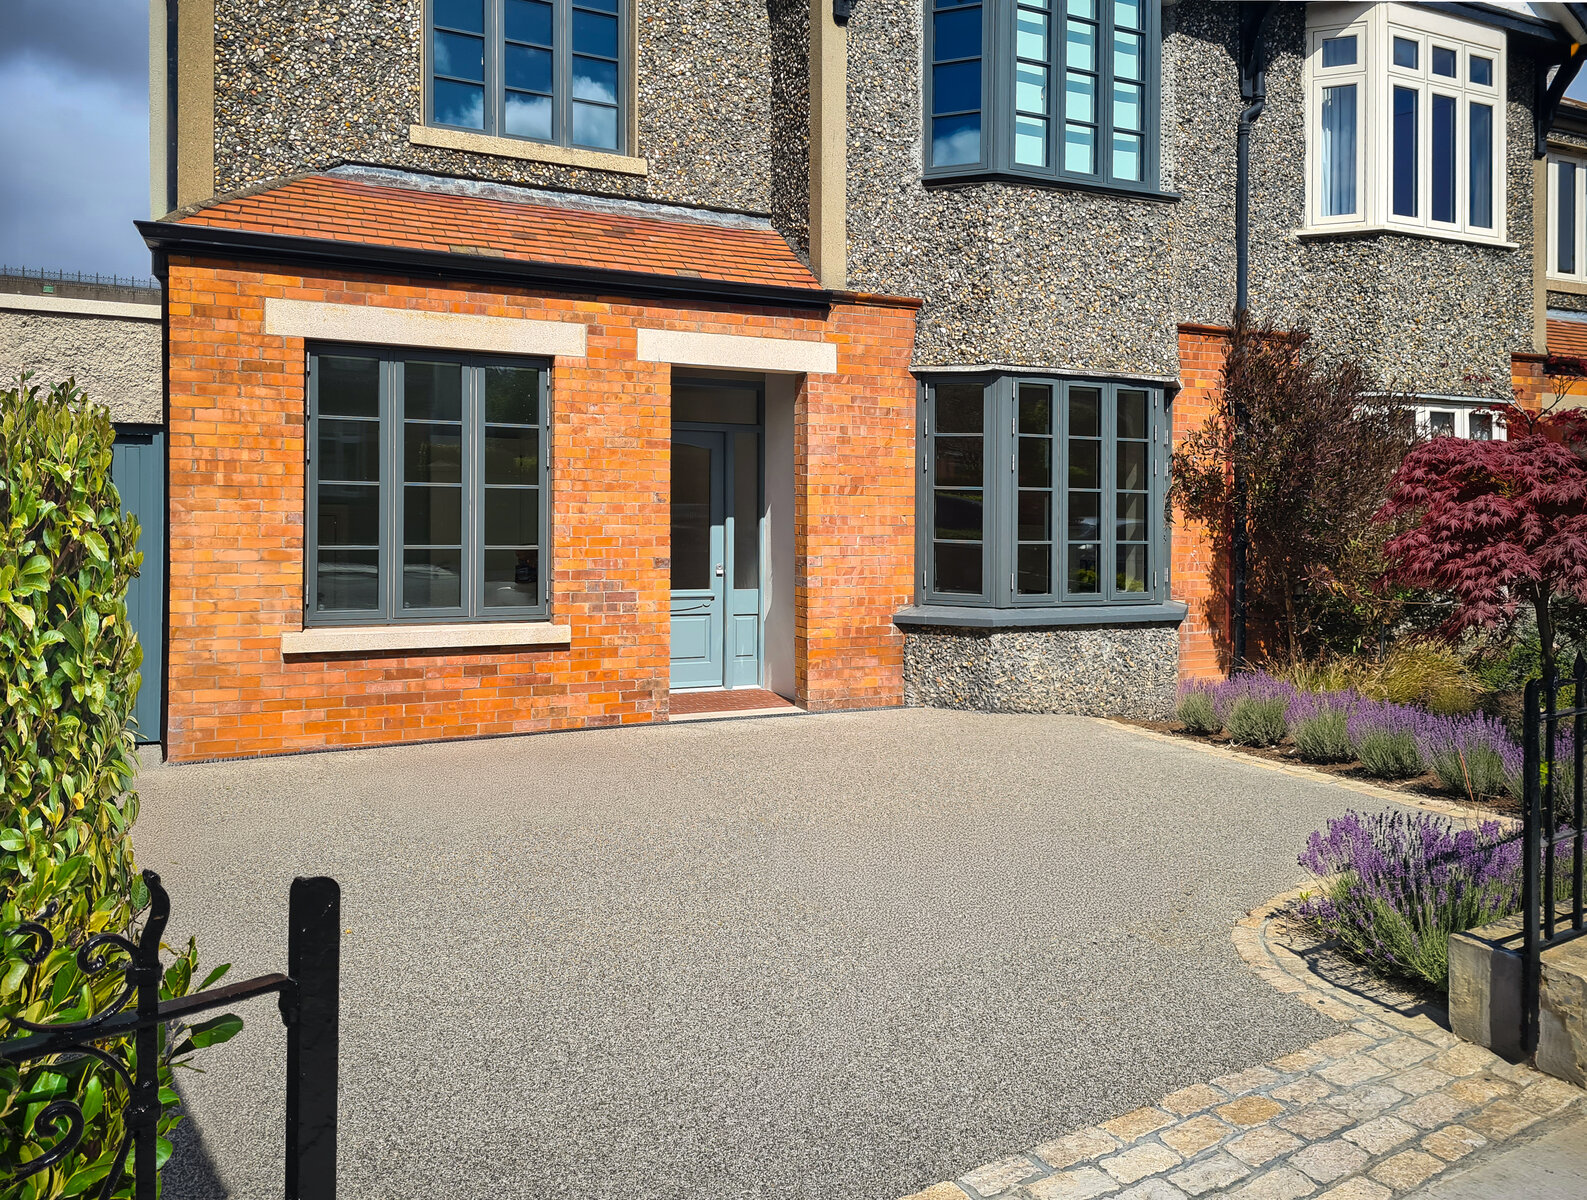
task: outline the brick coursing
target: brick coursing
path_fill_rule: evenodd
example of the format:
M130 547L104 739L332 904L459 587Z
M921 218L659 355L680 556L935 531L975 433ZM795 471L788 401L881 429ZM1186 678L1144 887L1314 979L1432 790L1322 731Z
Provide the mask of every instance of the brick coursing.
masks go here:
M1189 612L1179 628L1181 680L1221 678L1226 674L1229 656L1226 587L1220 585L1219 573L1227 573L1227 564L1215 554L1210 535L1202 523L1189 520L1178 510L1174 511L1171 545L1171 596L1187 604ZM1221 397L1221 374L1229 345L1229 330L1215 327L1184 325L1177 331L1182 386L1172 399L1171 426L1174 447L1204 423Z
M170 266L170 504L169 757L188 760L666 720L669 711L670 367L636 360L636 328L660 327L829 341L838 345L839 373L809 377L796 402L796 667L799 702L816 709L894 705L902 701L902 638L890 615L912 599L914 383L907 370L915 315L909 307L861 297L836 304L827 314L719 305L681 307L609 297L457 285L375 274L345 276L171 256ZM572 626L572 647L431 654L282 656L279 635L301 627L304 560L305 343L262 333L267 297L506 317L580 321L588 326L588 357L557 360L553 371L551 604L554 620Z

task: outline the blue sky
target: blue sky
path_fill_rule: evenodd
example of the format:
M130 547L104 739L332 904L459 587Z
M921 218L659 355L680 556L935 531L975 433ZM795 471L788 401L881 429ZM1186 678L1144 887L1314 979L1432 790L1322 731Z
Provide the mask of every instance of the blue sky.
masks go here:
M148 0L0 0L0 137L0 264L106 273L148 275L150 257L130 222L148 215L147 52ZM1571 88L1571 95L1587 100L1587 74Z

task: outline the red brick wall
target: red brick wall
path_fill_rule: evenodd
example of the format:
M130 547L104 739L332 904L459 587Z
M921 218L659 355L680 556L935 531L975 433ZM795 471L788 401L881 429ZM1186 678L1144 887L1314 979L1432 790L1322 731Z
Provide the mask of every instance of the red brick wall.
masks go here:
M537 295L522 289L252 269L173 256L170 265L170 604L167 753L178 760L665 720L669 671L670 366L636 361L636 328L663 327L836 342L840 373L809 378L796 412L796 660L799 702L820 708L899 704L902 699L902 637L889 618L912 599L914 383L907 368L915 328L912 309L861 297L822 313L712 306L684 307L589 297ZM262 333L267 296L493 316L582 321L588 326L588 358L557 360L554 368L552 606L554 620L572 627L572 646L456 653L282 657L279 634L302 627L305 373L303 341Z
M1220 587L1217 572L1227 572L1227 564L1217 559L1206 528L1176 510L1172 530L1171 597L1187 604L1190 611L1180 627L1180 679L1218 679L1226 675L1229 654L1226 586ZM1229 330L1215 327L1184 325L1178 330L1181 388L1172 401L1172 436L1174 447L1203 424L1220 398L1221 372L1228 346Z

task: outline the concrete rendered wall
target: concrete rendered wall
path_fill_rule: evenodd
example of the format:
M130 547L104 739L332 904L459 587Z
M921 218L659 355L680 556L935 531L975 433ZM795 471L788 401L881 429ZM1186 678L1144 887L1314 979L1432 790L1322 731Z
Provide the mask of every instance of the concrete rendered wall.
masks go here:
M74 377L93 400L108 407L115 422L157 424L162 421L161 336L157 307L153 309L153 319L136 319L65 312L29 311L4 306L5 297L0 297L0 375L9 380L22 370L34 372L37 382L48 384Z

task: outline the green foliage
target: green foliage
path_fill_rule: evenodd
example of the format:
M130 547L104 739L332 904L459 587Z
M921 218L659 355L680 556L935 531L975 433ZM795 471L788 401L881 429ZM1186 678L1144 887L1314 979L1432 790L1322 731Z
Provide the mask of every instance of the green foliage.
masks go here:
M1442 642L1430 639L1408 639L1395 644L1382 657L1346 656L1298 662L1273 670L1275 675L1292 683L1299 690L1316 692L1353 690L1365 699L1417 705L1440 715L1465 714L1475 709L1483 687L1459 651Z
M1184 693L1179 700L1176 712L1177 718L1187 731L1198 736L1212 736L1221 731L1223 724L1217 713L1211 694L1204 689L1194 688Z
M1236 743L1259 747L1271 747L1281 742L1288 732L1287 714L1288 702L1286 697L1264 698L1247 696L1237 700L1230 711L1226 726L1232 740Z
M1338 763L1350 761L1356 756L1348 734L1348 715L1344 709L1329 707L1296 721L1290 733L1299 757L1304 761L1314 763Z
M1389 780L1410 779L1426 773L1427 767L1418 748L1414 735L1405 730L1373 729L1363 733L1355 742L1356 755L1365 771L1374 778Z
M26 961L40 946L29 934L5 937L0 952L0 1031L9 1032L13 1019L59 1024L84 1019L104 1009L122 988L117 968L90 975L79 970L75 953L86 938L105 932L136 937L134 917L147 903L146 889L135 873L129 832L137 814L133 742L125 727L137 691L141 650L128 623L125 594L140 562L137 521L123 511L110 475L114 433L106 410L89 405L72 382L44 391L23 378L17 387L0 393L0 684L5 694L0 716L0 930L35 920L51 932L55 947L35 966ZM108 1175L121 1142L128 1091L118 1074L95 1059L83 1058L0 1067L0 1178L9 1175L57 1140L58 1130L34 1122L49 1103L66 1098L82 1107L85 1134L76 1156L23 1182L16 1200L44 1200L81 1194ZM200 1044L197 1036L163 1056L161 1156L169 1154L168 1134L177 1122L171 1065ZM165 973L162 996L186 995L198 957L191 941ZM131 1041L102 1043L100 1048L129 1065L136 1060ZM125 965L118 951L110 951L110 967Z
M1503 759L1496 749L1484 746L1463 748L1456 746L1446 746L1433 751L1429 757L1429 766L1443 790L1476 800L1504 796L1509 792L1511 781Z

